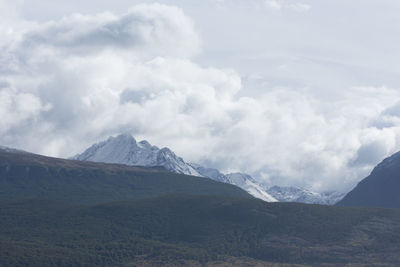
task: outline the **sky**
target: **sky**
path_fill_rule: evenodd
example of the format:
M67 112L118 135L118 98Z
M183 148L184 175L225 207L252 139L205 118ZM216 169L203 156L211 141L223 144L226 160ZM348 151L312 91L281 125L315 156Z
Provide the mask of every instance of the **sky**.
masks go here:
M400 2L396 0L325 0L189 0L181 1L89 0L85 1L37 0L0 0L0 144L50 156L69 157L81 152L91 144L120 133L130 133L138 140L144 139L160 147L167 146L184 159L228 172L244 172L267 184L300 186L319 192L333 190L348 191L370 172L381 160L400 149L400 18Z

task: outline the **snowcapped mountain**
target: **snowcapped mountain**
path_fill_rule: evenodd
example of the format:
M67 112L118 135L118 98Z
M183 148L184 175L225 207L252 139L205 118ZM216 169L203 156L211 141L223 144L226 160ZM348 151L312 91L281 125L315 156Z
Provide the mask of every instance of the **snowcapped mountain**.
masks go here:
M201 176L209 178L218 181L235 185L243 189L255 197L263 200L269 202L277 202L277 200L269 194L249 175L241 173L232 173L224 175L216 169L210 168L206 168L197 164L191 163L190 164Z
M297 187L288 187L274 186L267 189L266 191L272 196L276 199L281 202L295 202L312 204L316 204L333 205L339 201L343 198L345 194L333 191L331 192L318 193L310 191L306 189Z
M187 163L168 148L159 149L158 147L152 145L146 141L137 142L130 134L123 134L115 137L110 137L105 141L93 145L86 150L81 154L76 155L72 159L84 161L89 161L121 164L152 167L153 166L164 166L167 170L178 173L208 178L221 182L233 184L245 190L254 196L269 202L277 201L261 188L254 180L251 176L243 174L232 174L224 175L216 169L208 168L202 166L194 163Z
M230 183L242 188L255 197L256 197L268 202L277 202L278 200L272 196L267 192L259 185L257 183L251 176L246 174L240 173L232 173L226 175Z
M210 179L221 182L227 183L231 183L231 182L227 177L227 176L223 174L216 169L212 168L207 168L194 163L189 163L189 165L195 169L199 174L202 177L210 178Z
M222 174L218 169L209 168L193 163L187 163L168 148L160 148L153 146L145 140L138 142L129 134L123 134L115 137L110 137L104 141L93 145L86 150L81 154L76 155L72 159L84 161L88 161L123 164L129 165L153 167L154 166L162 166L172 172L208 178L217 181L235 185L243 189L255 197L268 202L297 202L317 204L325 204L332 205L341 199L344 195L335 192L320 194L296 187L284 187L274 186L269 188L257 182L254 178L246 174L240 173Z
M111 137L104 141L93 145L82 153L75 156L72 159L84 161L89 161L111 163L152 167L155 166L163 166L168 170L177 173L198 176L202 176L181 158L176 155L168 148L159 149L159 148L150 144L146 141L137 142L130 134L123 134L116 137Z

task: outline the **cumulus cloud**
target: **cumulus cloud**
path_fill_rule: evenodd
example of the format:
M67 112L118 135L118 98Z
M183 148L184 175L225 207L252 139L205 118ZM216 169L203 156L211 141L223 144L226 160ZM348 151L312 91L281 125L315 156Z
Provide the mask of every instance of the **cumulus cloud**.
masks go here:
M50 155L67 157L82 151L85 147L110 135L126 132L160 146L168 146L186 159L228 171L248 172L266 183L303 186L321 191L330 189L347 190L366 174L379 159L393 152L400 144L398 101L400 94L395 90L384 87L351 87L334 99L321 98L318 93L308 88L291 86L270 86L254 95L245 95L240 75L235 70L201 66L193 59L201 46L201 41L191 20L177 7L153 4L134 6L124 14L106 13L91 15L75 14L56 21L30 24L18 37L0 47L0 115L3 119L0 123L0 139L4 144ZM274 1L289 8L286 2Z
M95 53L99 50L111 49L128 51L134 49L137 56L145 54L150 57L159 56L177 56L189 57L199 50L199 38L194 30L192 21L184 15L182 10L178 8L159 4L152 5L140 5L130 8L128 12L122 15L116 15L112 13L104 13L92 16L77 14L63 18L59 21L48 22L25 34L24 41L21 45L23 47L48 49L55 48L62 50L69 54L74 53L86 54Z
M18 90L8 87L7 84L0 84L0 117L2 118L0 121L0 135L6 134L9 132L11 132L22 125L31 123L39 116L41 112L47 111L51 109L51 105L44 105L39 98L35 95L28 93L18 92Z

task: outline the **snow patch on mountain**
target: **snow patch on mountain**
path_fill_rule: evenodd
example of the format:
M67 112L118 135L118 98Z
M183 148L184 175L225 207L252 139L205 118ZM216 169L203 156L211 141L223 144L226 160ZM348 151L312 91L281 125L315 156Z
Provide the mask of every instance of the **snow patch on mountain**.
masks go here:
M154 166L164 166L167 170L178 173L208 178L217 181L232 184L242 188L252 195L269 202L273 202L277 201L260 187L251 176L243 174L234 174L224 175L219 170L211 168L207 168L194 163L187 163L168 148L164 148L160 149L146 141L137 142L130 134L123 134L115 137L111 137L104 141L93 145L86 150L81 154L74 156L72 159L84 161L88 161L123 164L129 165L153 167Z
M297 202L317 204L325 204L330 205L334 204L341 199L344 195L336 192L322 193L317 193L304 189L296 187L283 187L277 186L269 187L262 184L249 175L242 173L223 174L219 170L205 167L195 163L187 163L180 157L179 157L167 147L161 149L152 145L145 140L138 142L129 134L122 134L115 137L110 137L104 141L93 145L86 150L81 154L76 155L72 159L84 161L89 161L121 164L137 166L144 166L148 167L161 166L172 172L208 178L217 181L235 185L243 189L255 197L270 202L274 202L278 201L285 202Z
M197 176L201 175L189 165L185 163L183 159L179 157L168 148L159 149L158 147L152 145L146 141L137 142L130 134L123 134L116 137L111 137L104 141L93 145L86 150L81 154L76 155L72 159L84 161L89 161L111 163L115 163L129 165L153 167L154 166L163 166L168 170L177 173Z
M246 174L240 173L232 173L226 175L230 183L242 188L255 197L256 197L268 202L277 202L278 200L272 196L267 192L259 185L257 183L251 176Z
M246 174L240 173L233 173L224 175L216 169L211 168L207 168L193 163L189 163L201 176L209 178L218 181L235 185L243 189L255 197L263 200L269 202L276 202L277 200L270 195L260 186L256 182L251 176Z
M227 183L231 183L227 176L223 174L218 170L213 168L207 168L197 164L193 163L189 163L189 165L195 169L200 175L202 177L210 178L210 179L221 182Z
M333 191L333 192L316 193L303 188L295 187L290 187L272 186L266 190L269 194L281 202L295 202L312 204L316 204L333 205L343 198L345 194Z

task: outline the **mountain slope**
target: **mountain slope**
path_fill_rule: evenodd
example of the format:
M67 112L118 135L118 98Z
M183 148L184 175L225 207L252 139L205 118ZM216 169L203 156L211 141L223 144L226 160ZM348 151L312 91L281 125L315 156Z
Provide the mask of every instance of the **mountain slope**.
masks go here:
M268 203L254 198L235 186L202 178L172 173L161 169L57 159L21 152L0 149L0 266L159 266L163 264L174 266L212 266L230 263L234 266L274 266L284 263L294 267L299 263L306 266L400 266L400 209L349 208L289 203ZM241 173L227 176L233 182L252 180Z
M235 186L202 178L172 173L159 168L132 167L132 166L57 159L23 152L0 149L0 199L41 198L47 198L76 203L97 203L159 196L168 194L179 193L193 195L222 195L252 198L249 194Z
M332 192L318 193L307 190L303 188L295 187L290 187L274 186L267 189L266 191L272 196L276 199L281 202L294 202L301 203L316 204L333 205L343 198L344 194L334 191Z
M350 192L337 204L340 206L372 206L379 207L400 208L400 152L398 152L385 159L375 167L369 176L364 179Z
M246 174L240 173L230 173L232 174L227 174L227 178L229 179L230 183L238 186L242 188L252 195L258 198L268 202L277 202L277 199L276 199L269 194L259 185L256 182L252 177Z
M155 166L163 166L168 170L177 173L198 176L200 176L198 172L192 168L189 164L185 163L182 158L175 155L170 149L166 148L159 149L158 147L150 145L147 141L136 142L136 141L130 134L122 134L115 137L110 137L105 141L93 145L81 154L77 155L72 158L76 160L98 162L124 164L134 166L144 166L148 167Z
M294 187L283 187L277 186L269 187L259 183L258 181L249 175L241 173L225 174L216 169L205 167L195 163L188 163L167 148L160 149L145 141L137 142L130 134L123 134L116 137L111 137L104 141L93 145L82 153L73 157L73 159L87 161L113 163L123 164L135 166L162 166L172 172L185 174L209 178L216 181L232 184L242 188L255 197L268 202L275 202L277 201L332 205L339 201L343 195L337 192L321 193L316 193L302 188Z
M196 164L190 163L191 165L201 176L209 178L214 180L223 182L235 185L243 189L253 196L268 202L277 202L277 199L273 197L268 193L259 185L258 186L257 181L249 175L241 173L232 173L224 175L216 169L210 168L206 168Z
M226 175L223 174L218 170L217 169L204 167L198 164L193 163L189 163L199 174L199 176L209 178L213 180L222 182L227 183L231 183L231 182Z
M160 266L164 265L179 266L294 266L298 265L282 265L278 263L301 263L307 266L400 266L400 210L349 208L289 203L267 203L261 200L216 196L189 196L176 195L155 198L86 206L76 206L47 200L11 201L0 201L0 219L2 223L0 230L0 266ZM244 257L241 264L225 264L231 260Z
M115 137L110 137L104 141L93 145L82 153L73 157L73 159L77 160L99 162L124 164L134 166L162 166L172 172L204 177L220 182L232 184L242 188L255 197L268 201L277 201L272 197L260 186L256 182L250 175L242 175L236 182L220 172L216 169L208 168L202 166L194 163L187 163L181 158L176 155L168 148L159 148L151 145L146 141L137 142L130 134L123 134Z

